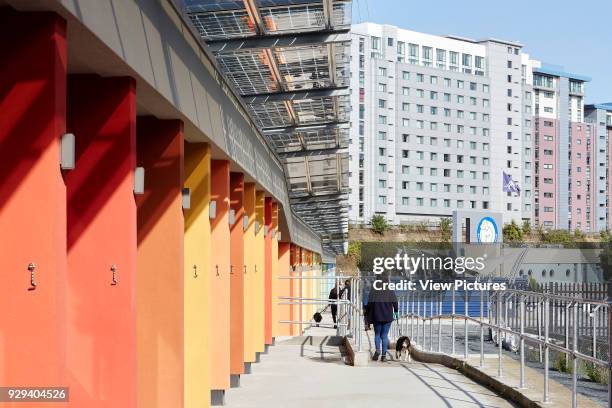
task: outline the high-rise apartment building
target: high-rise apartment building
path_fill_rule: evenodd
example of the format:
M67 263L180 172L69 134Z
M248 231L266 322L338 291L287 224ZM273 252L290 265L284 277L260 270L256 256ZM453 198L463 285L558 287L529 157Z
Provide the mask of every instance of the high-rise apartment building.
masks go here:
M607 156L607 135L605 151L600 154L598 146L603 142L593 140L594 124L585 122L585 115L602 116L606 110L600 105L584 110L584 85L589 79L531 59L519 43L494 39L476 41L454 36L441 37L372 23L363 23L352 26L351 73L350 220L357 223L367 223L373 214L381 214L394 224L420 220L425 221L451 215L454 209L492 210L503 213L504 222L528 220L545 228L579 229L590 232L608 228L607 201L608 187L607 164L599 170L593 167ZM596 187L593 173L606 172L605 180ZM510 179L517 190L503 185ZM602 202L606 210L598 210Z

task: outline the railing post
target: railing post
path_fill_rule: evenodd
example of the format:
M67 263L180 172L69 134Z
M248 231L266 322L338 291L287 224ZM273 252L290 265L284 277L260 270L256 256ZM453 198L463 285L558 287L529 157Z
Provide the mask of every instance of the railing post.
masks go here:
M544 300L544 314L543 318L544 324L544 403L549 402L549 299L546 297Z
M419 327L420 327L419 323L420 317L420 293L417 292L417 297L416 306L417 310L416 321L416 332L417 336L416 341L417 345L419 342L419 338L420 332Z
M430 314L429 319L430 335L429 333L430 341L430 346L429 350L433 352L433 341L434 343L433 336L433 321L434 301L434 297L433 293L430 293Z
M520 298L520 360L520 381L519 388L522 389L526 388L525 385L525 342L524 338L525 328L525 295L521 295Z
M480 293L480 367L484 367L484 328L483 324L484 316L484 291L481 290Z
M468 360L469 354L468 328L468 319L469 315L468 306L468 293L467 289L464 289L464 296L465 310L464 308L465 316L465 321L464 334L465 336L464 341L465 345L464 356L466 361Z
M456 354L455 349L455 321L454 323L455 315L455 291L454 286L453 284L451 291L451 303L452 307L451 316L451 355L455 355Z
M439 292L438 297L439 301L438 308L438 313L439 317L438 322L438 352L441 353L441 341L442 333L441 331L442 327L441 323L442 313L442 298L443 294Z
M411 292L410 295L410 340L414 341L415 345L417 343L416 339L414 337L414 293Z
M498 335L498 377L501 378L503 373L502 368L502 341L501 318L501 308L502 292L498 292L497 298L496 313L497 316L496 323Z
M608 408L612 408L612 283L607 281L607 317L608 347L608 379L609 377L608 386Z
M572 408L577 408L577 379L578 361L576 357L576 353L578 350L578 311L579 303L575 302L573 309L573 329L572 352Z

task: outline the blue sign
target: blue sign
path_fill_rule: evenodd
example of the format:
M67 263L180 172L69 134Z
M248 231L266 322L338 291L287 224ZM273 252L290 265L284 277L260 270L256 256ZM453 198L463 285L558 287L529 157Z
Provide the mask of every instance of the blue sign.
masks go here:
M494 243L498 241L498 227L495 221L492 217L485 217L480 220L477 226L476 235L478 242L483 243Z

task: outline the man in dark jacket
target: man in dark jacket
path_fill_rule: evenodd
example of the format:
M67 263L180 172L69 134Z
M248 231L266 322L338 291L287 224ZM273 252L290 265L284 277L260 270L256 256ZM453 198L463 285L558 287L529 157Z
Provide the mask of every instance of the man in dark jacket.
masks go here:
M367 309L368 320L374 325L375 339L375 352L372 358L376 361L381 357L381 362L385 362L388 345L388 334L392 323L399 309L398 302L395 292L386 288L377 290L375 287L381 287L380 283L373 287L369 294ZM388 279L382 278L381 282L388 282Z

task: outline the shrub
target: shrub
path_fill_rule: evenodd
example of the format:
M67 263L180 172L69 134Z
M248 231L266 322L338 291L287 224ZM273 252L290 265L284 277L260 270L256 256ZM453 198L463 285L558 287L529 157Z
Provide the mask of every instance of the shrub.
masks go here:
M384 217L385 216L378 214L376 214L372 216L371 221L371 225L372 231L373 231L378 234L383 235L389 228L387 221Z
M611 237L609 231L604 229L603 228L600 232L600 240L603 242L609 242Z
M544 234L543 235L542 239L544 243L558 244L568 244L572 243L572 237L569 231L565 230L551 230Z
M505 241L512 242L517 242L522 241L523 237L522 236L522 232L514 220L510 224L506 224L503 229L503 236Z
M361 261L361 242L357 241L350 241L348 247L348 253L347 255L352 259L353 259L356 264L359 264Z
M569 363L567 357L567 355L563 353L557 353L557 358L554 364L554 368L558 371L563 373L567 373L571 374L572 372L572 367Z
M608 371L606 368L596 365L592 363L585 363L584 367L584 371L586 375L591 381L602 384L608 384L609 380Z
M585 236L584 235L580 229L575 229L574 233L574 237L575 241L579 242L584 241Z
M416 232L423 233L428 232L428 226L427 222L423 221L417 224L415 228Z
M529 220L524 220L521 228L523 236L524 235L530 235L531 233L531 225Z
M440 219L440 221L439 226L442 238L442 241L447 242L449 242L451 238L451 231L452 221L449 217L445 217Z

